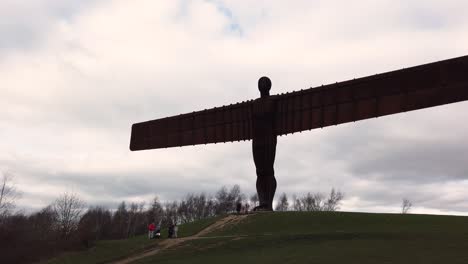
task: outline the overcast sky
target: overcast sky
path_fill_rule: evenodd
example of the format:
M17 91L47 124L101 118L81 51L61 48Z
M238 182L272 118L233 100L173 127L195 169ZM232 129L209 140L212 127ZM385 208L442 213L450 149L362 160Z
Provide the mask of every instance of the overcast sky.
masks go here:
M188 192L213 193L223 185L239 184L244 193L254 194L256 177L250 142L246 142L133 152L129 151L130 128L132 123L228 104L258 97L257 79L266 74L273 81L272 94L302 89L460 56L468 54L468 1L462 0L270 1L134 0L38 1L0 0L0 170L15 175L16 186L23 193L17 207L30 211L46 206L64 191L75 191L90 205L100 204L112 207L121 201L149 201L156 194L163 200L179 199ZM410 199L414 205L413 213L468 214L468 102L460 103L321 129L279 138L275 167L278 184L277 193L300 194L308 192L328 192L333 186L346 194L342 209L348 211L383 212L399 212L403 197Z

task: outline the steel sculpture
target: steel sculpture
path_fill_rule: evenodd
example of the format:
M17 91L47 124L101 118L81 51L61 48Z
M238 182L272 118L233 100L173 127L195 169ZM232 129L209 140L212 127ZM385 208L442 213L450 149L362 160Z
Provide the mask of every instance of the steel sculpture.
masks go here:
M350 122L458 102L468 100L468 56L456 58L376 75L279 95L269 95L271 81L266 77L261 77L258 83L261 97L253 100L191 113L133 124L132 129L130 147L131 151L213 143L252 140L253 156L256 168L257 178L256 186L260 204L255 210L272 210L272 203L276 188L276 183L273 167L278 136Z

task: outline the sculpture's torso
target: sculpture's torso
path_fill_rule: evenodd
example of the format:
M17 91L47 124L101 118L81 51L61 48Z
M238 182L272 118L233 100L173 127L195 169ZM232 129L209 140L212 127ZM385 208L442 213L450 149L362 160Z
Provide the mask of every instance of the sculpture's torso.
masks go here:
M253 106L252 136L253 144L256 145L264 145L269 144L276 143L275 118L275 112L276 108L275 105L275 101L269 97L261 98L255 100Z

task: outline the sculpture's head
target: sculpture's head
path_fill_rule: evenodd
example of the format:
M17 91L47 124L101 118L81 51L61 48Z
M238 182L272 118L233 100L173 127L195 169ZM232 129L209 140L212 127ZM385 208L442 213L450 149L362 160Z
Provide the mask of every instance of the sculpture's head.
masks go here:
M271 88L272 84L270 79L268 77L264 76L260 78L258 82L258 86L261 96L262 97L266 97L270 95L269 92Z

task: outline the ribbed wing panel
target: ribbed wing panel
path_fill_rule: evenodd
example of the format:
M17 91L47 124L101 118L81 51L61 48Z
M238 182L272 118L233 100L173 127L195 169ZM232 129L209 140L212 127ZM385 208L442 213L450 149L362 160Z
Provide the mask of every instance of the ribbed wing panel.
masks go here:
M457 58L376 75L285 94L271 96L276 102L275 127L277 135L281 135L376 117L468 100L468 56ZM140 150L202 144L248 140L252 139L252 114L254 100L227 106L134 124L132 130L130 146L130 150Z
M182 146L246 140L250 140L252 136L251 129L252 101L245 102L181 115L144 122L133 124L132 129L130 147L131 150L139 150L163 148Z
M468 56L453 59L367 77L300 91L275 96L277 108L276 119L276 129L278 136L296 132L318 128L387 115L468 100Z

